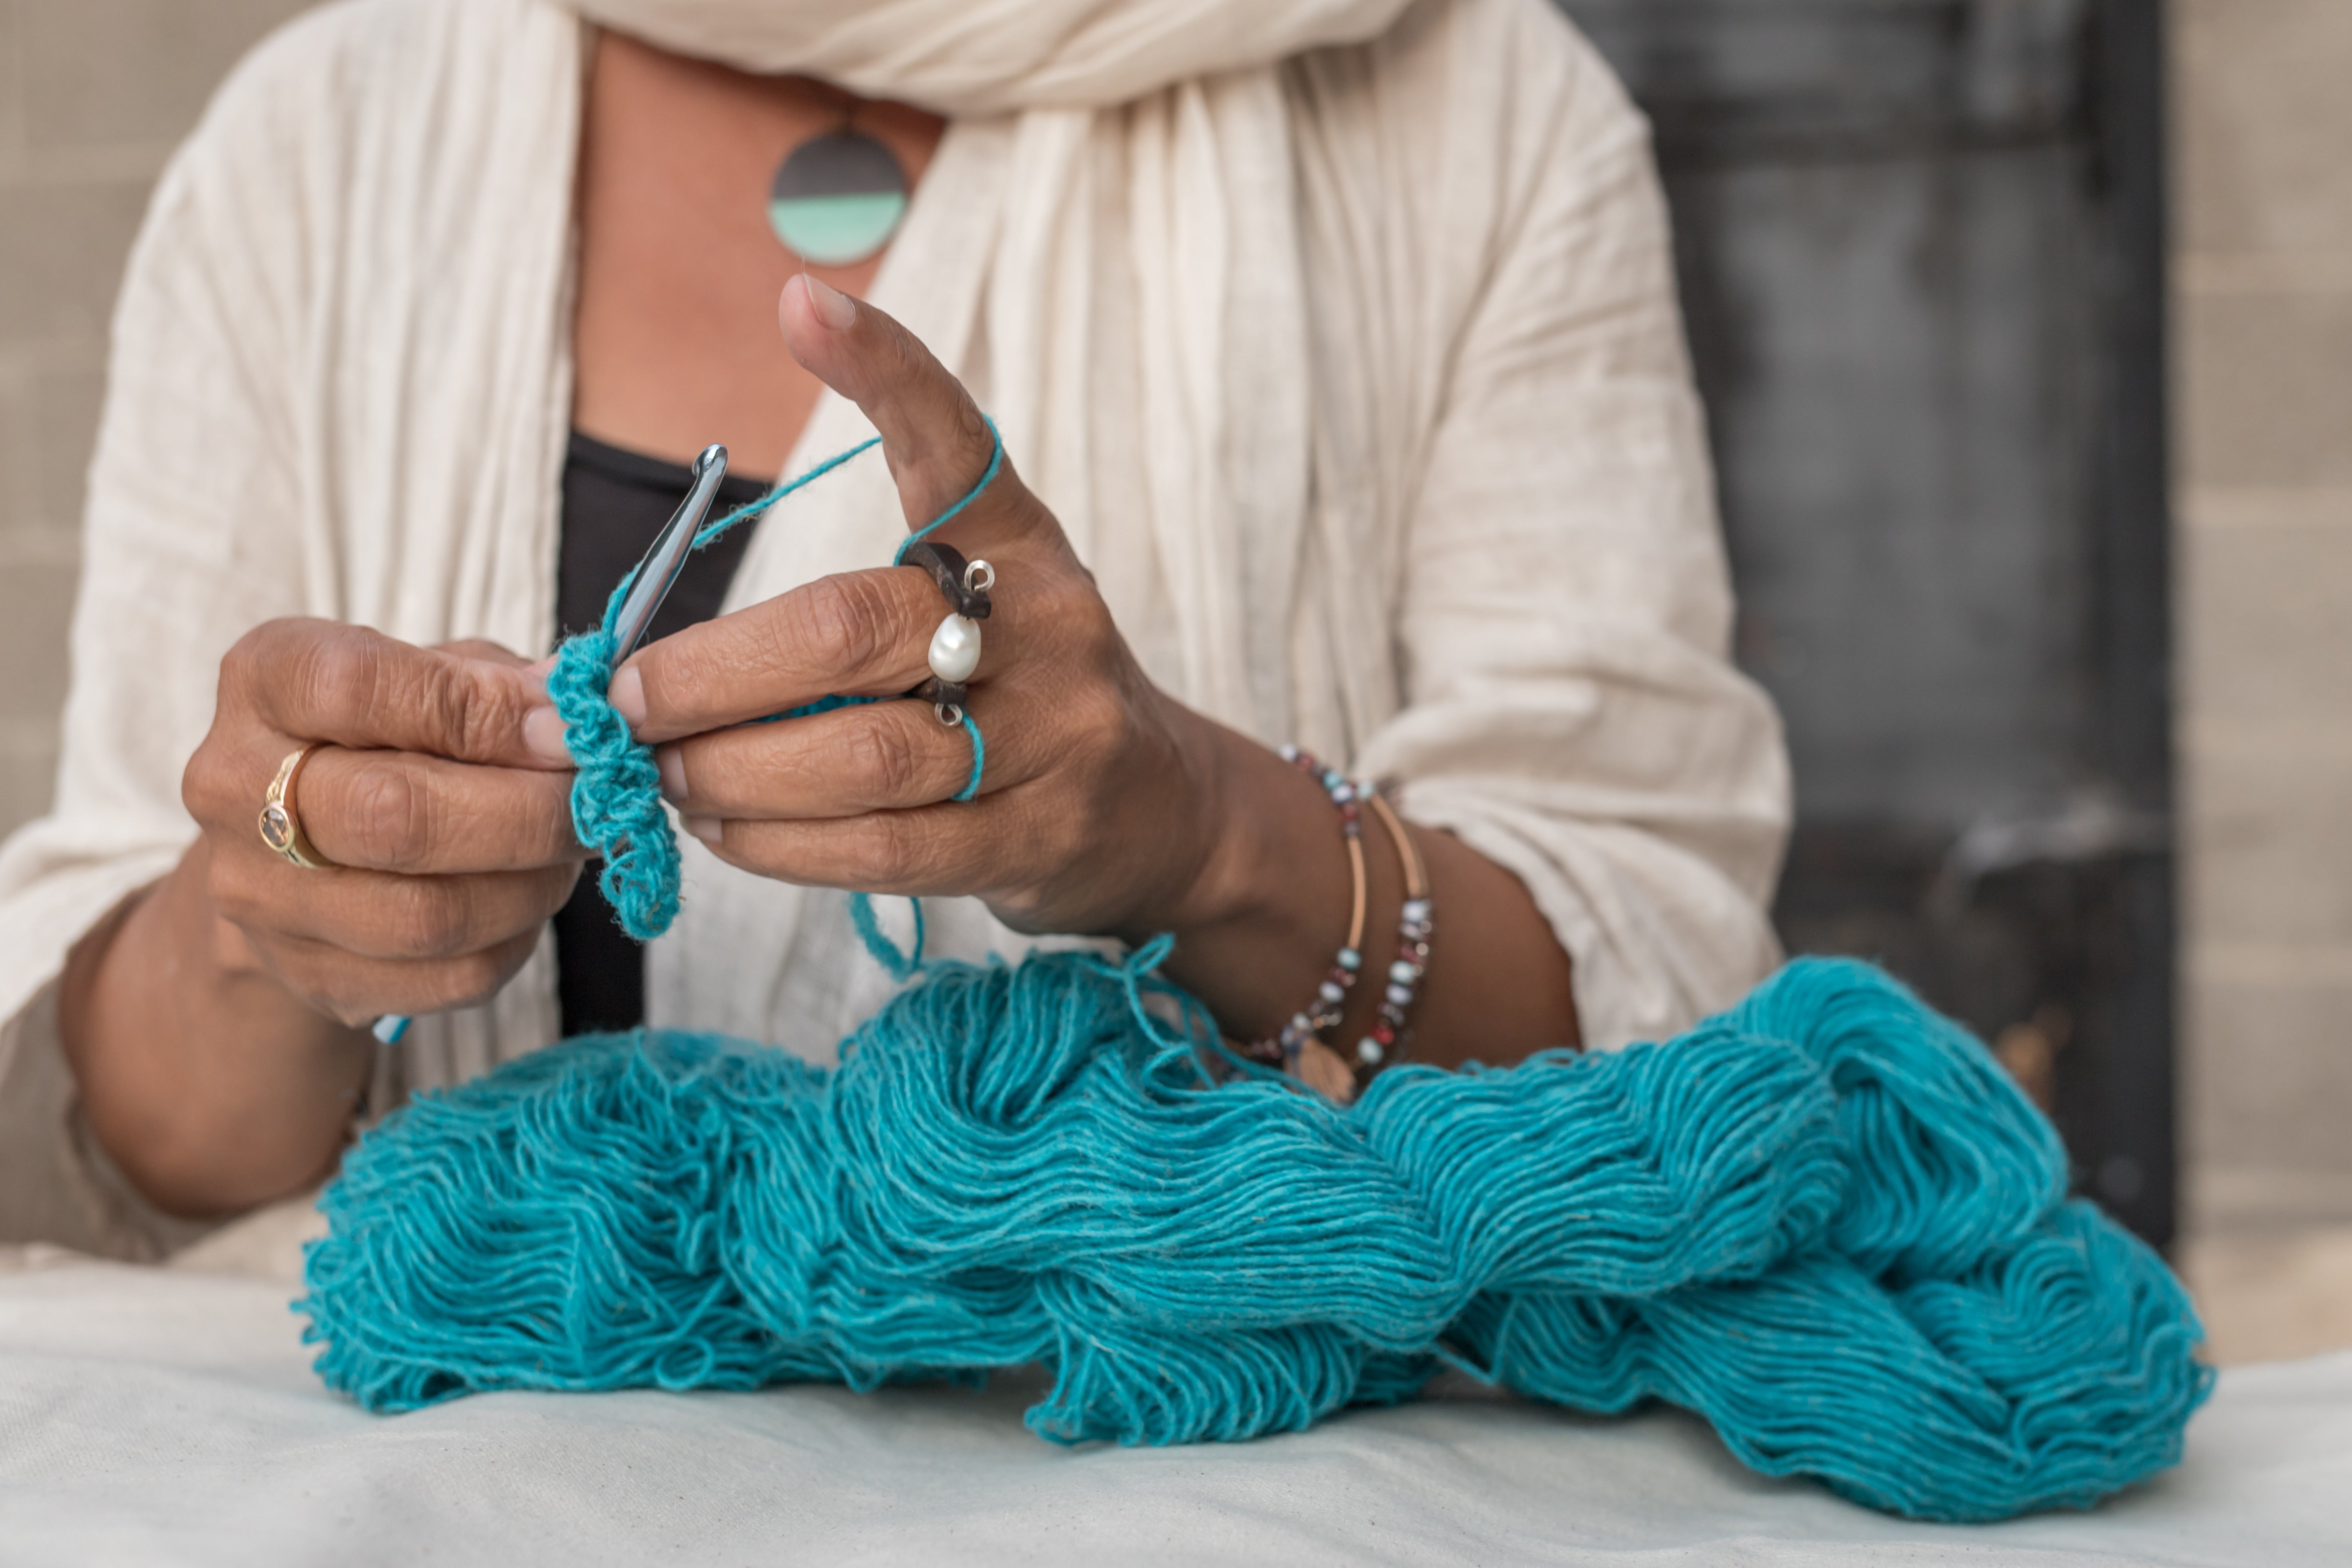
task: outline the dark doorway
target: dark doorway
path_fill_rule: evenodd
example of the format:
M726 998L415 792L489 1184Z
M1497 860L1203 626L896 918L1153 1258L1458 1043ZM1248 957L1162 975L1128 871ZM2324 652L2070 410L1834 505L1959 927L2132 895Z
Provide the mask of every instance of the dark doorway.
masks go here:
M2056 1117L2084 1191L2159 1246L2173 1236L2173 936L2164 427L2160 7L2147 0L1562 0L1652 116L1677 231L1678 263L1742 604L1738 658L1782 706L1798 778L1798 826L1775 914L1789 949L1875 957L1982 1034Z

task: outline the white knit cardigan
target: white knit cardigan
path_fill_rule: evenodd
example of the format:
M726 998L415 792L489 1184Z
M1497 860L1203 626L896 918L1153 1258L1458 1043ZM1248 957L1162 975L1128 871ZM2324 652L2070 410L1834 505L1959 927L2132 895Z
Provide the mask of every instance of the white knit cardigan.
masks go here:
M1027 480L1063 521L1149 671L1182 700L1269 742L1289 738L1402 785L1403 806L1522 877L1572 957L1583 1027L1602 1046L1671 1030L1734 998L1778 957L1765 910L1789 817L1787 766L1770 703L1727 661L1732 606L1646 130L1607 69L1542 0L582 0L583 9L674 47L764 69L803 69L955 115L873 290L972 386ZM346 0L297 20L239 68L161 183L125 279L89 506L57 805L0 852L0 1223L130 1252L159 1245L80 1136L55 1035L54 983L71 943L189 844L179 773L211 721L219 658L253 624L289 615L362 622L417 644L482 636L534 655L550 647L569 402L572 176L587 24L552 0ZM819 1058L889 990L848 936L839 900L736 873L688 841L683 916L649 953L650 1022L759 1037ZM729 596L740 607L824 574L883 563L904 527L882 466L866 460L813 487L762 522ZM424 1020L380 1068L379 1094L469 1077L553 1037L552 963L548 946L491 1005ZM930 909L933 952L1023 950L978 904L946 900ZM801 437L793 472L867 433L855 407L826 396Z

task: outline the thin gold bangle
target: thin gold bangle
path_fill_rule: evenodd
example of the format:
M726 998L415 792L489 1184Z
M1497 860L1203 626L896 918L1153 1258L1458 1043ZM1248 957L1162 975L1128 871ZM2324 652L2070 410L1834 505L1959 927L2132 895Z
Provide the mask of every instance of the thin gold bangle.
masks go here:
M1351 912L1347 949L1361 954L1368 904L1368 879L1366 863L1360 836L1352 833L1346 837L1346 846L1349 859L1352 881Z
M1367 792L1367 800L1397 847L1404 873L1406 900L1427 897L1428 884L1424 864L1401 817L1377 790Z
M1364 963L1362 946L1369 901L1368 873L1361 841L1361 798L1370 792L1295 748L1285 747L1283 757L1318 783L1339 812L1350 871L1351 895L1349 935L1307 1005L1297 1013L1272 1037L1261 1039L1244 1049L1245 1056L1261 1063L1296 1071L1307 1047L1320 1045L1323 1031L1336 1027L1344 1016L1347 998Z
M1407 1019L1426 973L1433 928L1433 910L1425 866L1405 823L1377 789L1366 789L1364 797L1396 847L1404 880L1404 894L1400 906L1396 958L1375 967L1376 981L1382 985L1376 1020L1346 1061L1359 1095L1373 1076L1402 1057L1411 1036Z

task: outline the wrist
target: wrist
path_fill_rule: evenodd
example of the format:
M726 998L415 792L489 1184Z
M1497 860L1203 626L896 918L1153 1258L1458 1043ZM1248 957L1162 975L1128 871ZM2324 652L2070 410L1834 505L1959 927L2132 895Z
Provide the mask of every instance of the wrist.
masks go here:
M1203 781L1199 794L1213 812L1193 851L1181 893L1161 905L1156 916L1116 931L1131 943L1165 930L1178 940L1162 973L1206 1003L1229 1038L1249 1040L1270 1037L1307 1002L1348 934L1353 875L1345 835L1327 788L1280 755L1207 720L1195 720L1206 733L1198 755Z
M186 1215L232 1212L297 1190L326 1170L341 1141L350 1104L371 1059L344 1031L296 999L259 959L242 933L222 917L210 893L206 851L201 840L172 872L131 902L108 939L97 931L79 948L61 1004L60 1030L91 1131L131 1184L166 1212Z
M1139 937L1172 930L1180 939L1220 930L1248 930L1281 923L1295 911L1301 831L1328 826L1328 806L1311 786L1275 752L1229 728L1194 717L1203 736L1196 748L1196 848L1176 889L1149 918L1129 922Z

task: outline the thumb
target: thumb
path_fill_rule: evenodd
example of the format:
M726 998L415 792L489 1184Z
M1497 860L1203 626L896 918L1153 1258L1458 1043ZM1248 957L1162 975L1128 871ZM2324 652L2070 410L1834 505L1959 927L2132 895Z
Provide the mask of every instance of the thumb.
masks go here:
M778 312L786 344L798 363L862 410L878 432L910 528L927 524L978 484L995 453L995 437L964 387L912 333L889 315L803 273L786 281ZM966 515L985 532L1024 508L1004 506L1021 489L1007 462Z

